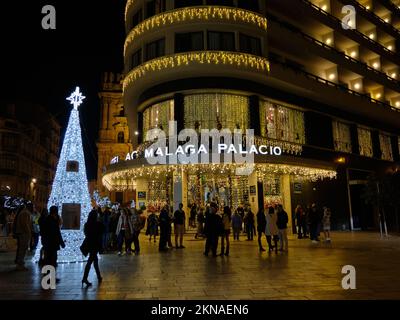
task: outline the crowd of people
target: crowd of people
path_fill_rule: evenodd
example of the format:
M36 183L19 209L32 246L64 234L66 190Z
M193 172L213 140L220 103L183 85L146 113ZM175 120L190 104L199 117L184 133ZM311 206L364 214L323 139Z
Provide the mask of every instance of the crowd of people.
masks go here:
M88 258L81 285L91 286L88 277L91 266L94 266L99 283L102 279L98 263L98 253L109 252L115 252L119 255L140 254L140 245L139 236L142 230L146 227L145 235L149 237L149 242L156 242L159 235L158 248L161 253L173 248L178 249L184 249L183 241L186 230L186 215L181 202L173 213L171 206L165 205L159 212L152 210L146 218L143 209L129 208L109 209L93 208L89 214L87 221L84 226L85 239L81 247L82 253ZM287 232L289 217L281 204L270 205L260 209L255 216L249 204L239 205L233 213L229 206L220 207L216 202L209 202L205 207L194 204L190 206L189 227L196 229L195 238L205 238L204 256L208 256L211 251L212 256L229 256L230 250L230 234L233 233L233 241L240 241L240 237L244 233L247 241L252 241L256 236L260 253L266 251L262 242L265 236L268 247L268 252L288 251L288 239ZM65 246L61 232L62 220L55 205L49 208L49 212L45 208L39 213L32 203L27 203L13 214L13 222L11 228L3 214L1 220L3 229L7 228L6 233L12 233L17 240L17 249L15 262L18 270L26 270L24 262L27 250L35 251L40 237L42 245L39 264L57 266L57 252ZM314 243L318 243L320 232L324 232L325 241L330 242L330 228L331 210L325 206L321 211L314 203L304 209L299 204L294 211L294 217L297 233L299 239L308 238ZM174 247L172 243L172 224L174 228ZM220 253L217 252L220 239Z

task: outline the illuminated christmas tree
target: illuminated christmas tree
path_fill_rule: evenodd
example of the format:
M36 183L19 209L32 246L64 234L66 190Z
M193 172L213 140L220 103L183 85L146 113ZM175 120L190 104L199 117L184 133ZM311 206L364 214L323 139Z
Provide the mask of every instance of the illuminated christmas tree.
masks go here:
M59 161L57 167L55 178L53 182L52 189L48 203L48 209L54 205L58 207L58 212L62 219L62 234L66 247L60 250L58 256L58 262L75 262L84 261L85 257L81 253L79 248L84 238L83 227L86 221L91 208L91 201L88 187L80 124L78 107L84 98L79 90L78 86L68 99L73 106L70 116L62 147ZM35 261L39 261L39 249L35 256Z

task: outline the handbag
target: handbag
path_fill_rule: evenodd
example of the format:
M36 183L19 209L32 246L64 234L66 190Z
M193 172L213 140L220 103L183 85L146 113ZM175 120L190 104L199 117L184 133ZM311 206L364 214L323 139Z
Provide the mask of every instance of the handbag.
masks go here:
M89 254L88 242L86 238L85 238L81 246L80 245L80 250L85 257Z

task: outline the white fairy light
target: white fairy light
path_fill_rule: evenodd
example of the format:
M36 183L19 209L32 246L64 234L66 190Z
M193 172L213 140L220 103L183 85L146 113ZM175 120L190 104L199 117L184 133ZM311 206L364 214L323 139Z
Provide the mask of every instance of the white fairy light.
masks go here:
M77 262L86 260L81 253L79 248L84 238L83 227L87 219L91 207L91 203L86 172L83 148L78 107L84 98L79 90L78 86L68 99L73 106L70 116L62 147L59 161L57 167L56 173L48 203L48 208L54 205L58 207L59 214L62 213L63 204L80 204L81 211L80 214L80 230L62 230L62 236L65 241L66 247L59 251L59 258L58 262ZM33 261L39 261L39 250L37 250Z

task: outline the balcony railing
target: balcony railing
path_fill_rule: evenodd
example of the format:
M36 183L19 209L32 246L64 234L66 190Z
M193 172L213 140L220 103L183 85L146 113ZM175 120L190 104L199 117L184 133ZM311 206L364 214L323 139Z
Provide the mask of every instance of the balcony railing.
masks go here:
M378 23L382 25L382 27L389 29L393 32L395 36L399 37L400 35L400 30L399 30L389 23L388 23L374 13L373 11L369 10L364 6L357 1L355 0L338 0L345 5L351 4L358 7L365 15L372 19L376 23Z
M396 86L399 91L400 89L400 81L393 78L388 75L387 74L375 69L372 67L367 65L366 63L356 59L333 47L328 45L323 42L316 39L304 33L295 27L290 25L287 23L280 20L274 16L270 15L267 15L267 19L274 22L278 23L283 27L292 32L298 34L308 41L320 46L337 54L365 69L367 71L375 73L378 76L388 80Z
M275 54L269 55L269 61L278 64L287 69L290 69L296 73L301 74L309 79L322 83L335 88L339 90L362 98L368 101L379 105L385 108L398 112L400 112L400 110L386 103L372 98L367 94L358 92L350 89L343 85L335 83L315 75L296 67L287 64L282 61L283 57L281 57Z
M390 57L395 63L399 63L400 65L400 59L397 53L393 51L390 50L379 43L370 38L366 35L355 29L346 29L345 31L351 32L360 37L374 46L378 48ZM298 0L303 3L322 14L329 19L335 24L340 27L342 27L342 21L336 17L325 11L321 8L311 2L307 0Z

